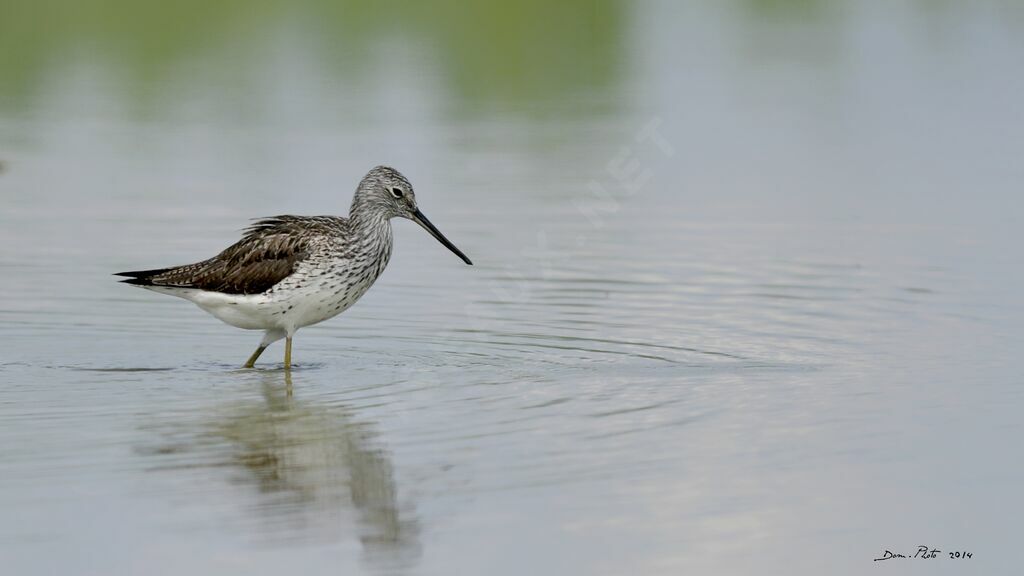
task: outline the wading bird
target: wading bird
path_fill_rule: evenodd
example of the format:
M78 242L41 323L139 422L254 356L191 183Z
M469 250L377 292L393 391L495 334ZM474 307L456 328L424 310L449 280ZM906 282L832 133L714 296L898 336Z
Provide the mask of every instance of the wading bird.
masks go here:
M470 266L471 261L436 229L418 208L413 188L407 179L394 168L378 165L363 178L354 195L348 218L332 216L277 216L259 220L246 230L241 240L210 259L187 265L150 270L116 273L129 278L122 282L186 299L226 323L239 328L265 331L264 338L244 366L250 369L269 344L286 338L284 366L290 370L293 334L300 328L321 322L339 314L354 304L369 288L384 270L392 251L391 218L402 217L414 221Z

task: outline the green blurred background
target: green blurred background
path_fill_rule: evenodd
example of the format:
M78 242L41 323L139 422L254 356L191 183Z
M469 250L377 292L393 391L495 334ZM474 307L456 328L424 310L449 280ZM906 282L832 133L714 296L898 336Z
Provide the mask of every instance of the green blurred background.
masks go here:
M459 107L474 109L584 95L591 90L607 88L621 71L626 6L612 0L578 0L554 3L531 0L521 2L395 1L372 2L342 1L231 0L166 2L119 0L44 0L37 2L5 0L0 25L0 103L9 110L28 107L49 73L83 57L104 63L118 89L131 95L130 101L141 113L159 104L165 85L198 64L217 67L226 96L241 97L253 87L246 82L267 57L266 45L284 29L298 31L293 40L301 42L334 83L351 84L374 72L374 52L392 45L415 45L441 64L442 80Z

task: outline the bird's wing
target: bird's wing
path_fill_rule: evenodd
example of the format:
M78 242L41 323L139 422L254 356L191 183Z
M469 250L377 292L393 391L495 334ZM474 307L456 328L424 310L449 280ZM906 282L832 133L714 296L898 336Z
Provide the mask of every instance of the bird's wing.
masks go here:
M230 294L258 294L266 291L292 273L299 262L310 253L311 245L320 234L325 233L324 227L328 225L323 219L298 217L285 215L259 220L247 229L242 239L216 256L204 261L179 267L121 274L133 277L125 282L141 285L193 288Z

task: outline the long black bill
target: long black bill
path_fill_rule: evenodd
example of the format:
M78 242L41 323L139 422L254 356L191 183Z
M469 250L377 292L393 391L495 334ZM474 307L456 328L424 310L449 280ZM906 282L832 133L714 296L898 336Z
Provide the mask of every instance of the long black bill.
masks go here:
M447 239L441 233L426 217L424 214L417 209L413 214L413 220L419 224L441 243L464 261L467 265L472 265L470 259L464 254Z

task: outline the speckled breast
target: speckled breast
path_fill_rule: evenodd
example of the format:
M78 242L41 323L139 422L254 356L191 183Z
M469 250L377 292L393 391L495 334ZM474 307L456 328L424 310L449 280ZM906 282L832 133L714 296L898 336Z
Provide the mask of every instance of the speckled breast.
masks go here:
M282 327L296 328L311 325L338 315L359 300L382 273L390 258L391 252L390 233L347 252L325 248L324 253L315 256L300 264L295 272L268 292L268 297L281 308L279 314Z

